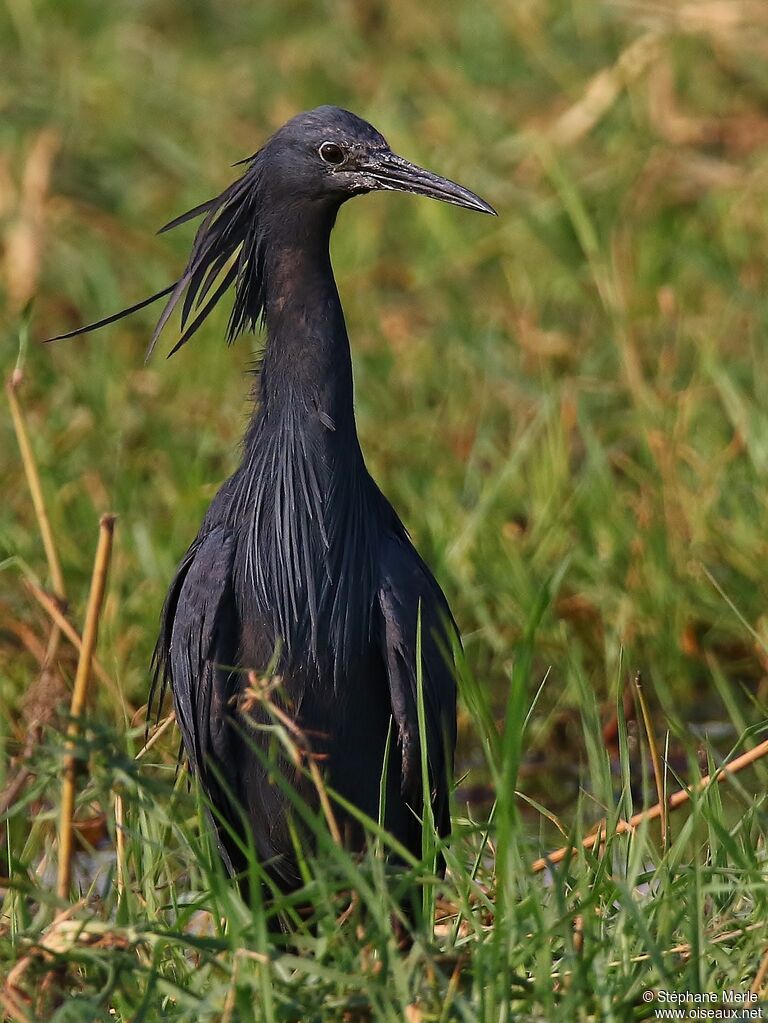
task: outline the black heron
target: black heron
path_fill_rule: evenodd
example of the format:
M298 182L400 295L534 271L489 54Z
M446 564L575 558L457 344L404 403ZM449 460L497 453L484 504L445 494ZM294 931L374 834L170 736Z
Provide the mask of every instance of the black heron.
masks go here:
M220 851L230 872L242 874L246 865L241 846L222 821L254 845L258 857L278 885L288 890L299 884L286 793L272 781L258 746L268 740L237 723L238 702L247 687L247 671L263 672L270 663L281 678L283 697L323 763L328 786L375 820L379 810L381 776L389 733L393 736L385 789L385 827L416 855L421 850L421 765L417 708L416 628L421 620L425 735L434 821L442 836L450 830L448 799L456 735L456 691L450 653L458 633L445 598L396 513L368 473L356 432L350 347L329 253L330 236L340 205L353 196L377 190L407 191L492 215L494 209L469 190L395 156L378 130L348 111L327 105L292 118L246 161L244 174L221 194L174 219L164 230L202 216L185 270L173 285L128 309L62 336L67 338L109 323L167 295L148 350L181 302L181 336L172 351L185 344L229 287L235 288L227 341L264 323L266 335L255 410L245 436L241 464L219 490L177 572L165 602L155 657L156 681L170 686L188 760L215 810ZM351 844L363 842L358 826L346 820Z

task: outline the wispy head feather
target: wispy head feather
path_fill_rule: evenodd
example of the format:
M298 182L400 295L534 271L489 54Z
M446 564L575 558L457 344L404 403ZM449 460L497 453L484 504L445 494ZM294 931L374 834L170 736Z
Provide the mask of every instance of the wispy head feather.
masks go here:
M154 329L147 352L149 358L163 329L183 297L181 308L180 337L169 353L173 354L191 338L230 287L234 286L234 299L227 330L227 340L230 344L240 333L257 329L264 312L265 292L264 236L260 228L258 212L262 164L261 151L243 162L249 164L242 176L219 195L178 216L160 229L160 234L203 215L204 219L197 230L187 265L177 281L146 299L105 318L49 339L53 341L74 337L113 323L166 296L166 303Z

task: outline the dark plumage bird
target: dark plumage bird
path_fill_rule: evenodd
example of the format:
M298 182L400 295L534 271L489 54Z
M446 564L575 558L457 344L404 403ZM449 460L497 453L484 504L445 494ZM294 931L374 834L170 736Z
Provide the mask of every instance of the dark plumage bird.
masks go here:
M417 855L420 849L422 796L417 708L416 625L421 615L425 720L432 805L439 832L450 831L448 800L456 733L456 695L450 654L457 631L443 593L411 542L405 527L368 473L356 432L350 347L329 254L329 237L342 202L374 190L397 190L427 196L476 211L495 212L474 193L395 156L378 130L349 112L328 106L298 115L275 133L246 163L244 174L221 194L173 220L164 230L202 216L185 270L173 285L135 306L62 337L100 327L168 294L149 348L181 302L181 335L173 351L185 343L228 289L235 289L227 340L266 324L266 338L256 408L244 440L242 463L219 490L177 572L166 600L156 652L157 679L170 686L186 753L219 818L242 835L244 819L259 858L280 886L289 889L299 883L291 835L289 801L252 745L267 748L263 731L247 734L235 717L250 668L261 674L273 663L289 708L320 756L329 786L375 820L379 812L380 784L390 722L393 736L386 786L386 828ZM218 841L228 868L237 873L246 866L239 845L219 822ZM353 845L363 842L358 828L348 819L345 829ZM297 774L290 778L311 802L312 794Z

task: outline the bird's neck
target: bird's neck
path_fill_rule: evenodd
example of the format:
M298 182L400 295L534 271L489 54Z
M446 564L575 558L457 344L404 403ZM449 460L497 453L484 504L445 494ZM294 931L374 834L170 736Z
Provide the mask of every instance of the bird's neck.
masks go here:
M352 364L344 317L331 265L329 245L337 208L318 204L316 208L289 209L276 220L264 253L266 344L262 368L260 414L267 420L280 417L289 403L307 416L306 427L354 433Z
M329 239L334 217L317 215L285 218L264 251L265 314L267 337L261 376L261 398L245 439L243 464L234 479L233 517L241 523L247 572L244 620L271 620L272 640L282 642L281 670L329 662L333 666L320 675L336 679L341 668L353 664L370 632L370 615L375 591L373 557L378 520L375 490L366 471L355 429L350 349L329 255ZM271 657L273 646L249 652L254 664ZM356 573L355 586L350 583L350 565Z

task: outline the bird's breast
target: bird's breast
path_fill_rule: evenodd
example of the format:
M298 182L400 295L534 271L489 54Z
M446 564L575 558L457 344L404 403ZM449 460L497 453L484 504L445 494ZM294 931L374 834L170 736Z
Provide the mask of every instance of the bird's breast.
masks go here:
M378 522L369 505L367 472L362 477L354 464L338 464L325 448L318 448L293 431L277 454L267 451L257 479L241 483L248 500L240 501L236 590L242 631L242 656L251 662L246 665L262 672L273 661L282 670L310 674L322 685L337 687L342 674L353 672L367 657L370 644L370 622L377 587L376 552L379 547Z

